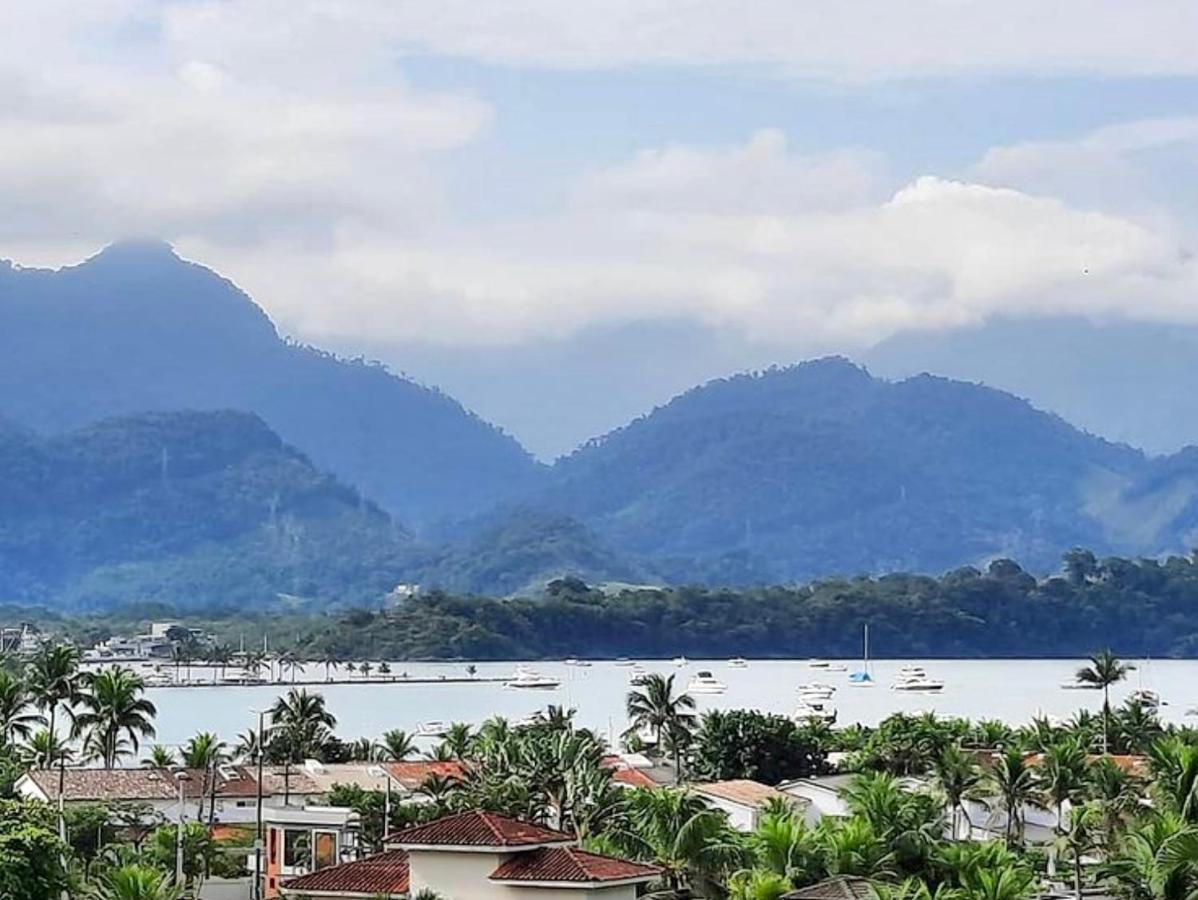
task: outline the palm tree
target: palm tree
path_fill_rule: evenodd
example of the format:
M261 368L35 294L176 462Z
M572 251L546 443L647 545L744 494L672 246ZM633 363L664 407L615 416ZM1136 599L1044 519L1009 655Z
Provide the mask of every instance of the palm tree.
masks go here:
M664 676L655 673L647 676L641 689L629 691L626 700L626 710L633 730L649 728L653 734L656 747L661 751L663 734L668 732L677 737L681 737L678 731L693 729L696 720L694 699L685 693L674 695L674 675ZM681 741L675 741L675 771L679 774L681 765Z
M948 745L935 762L934 771L936 783L940 790L944 794L950 808L952 817L952 836L954 840L961 837L959 825L963 818L971 833L972 826L965 803L977 790L983 779L981 770L974 762L972 757L955 745Z
M56 717L59 706L63 706L67 715L71 716L81 697L82 681L79 669L81 656L77 647L70 644L48 644L40 648L30 661L27 669L26 682L33 701L47 718L47 727L51 733L56 733Z
M1103 816L1103 845L1109 852L1128 820L1139 809L1141 798L1141 786L1139 780L1109 757L1103 757L1090 767L1087 797L1096 802Z
M87 689L81 697L82 711L77 714L75 723L79 733L87 735L89 746L103 762L105 768L113 769L119 756L138 751L139 738L154 736L153 719L156 715L156 708L152 702L141 696L144 691L144 680L129 669L118 666L113 666L87 677Z
M283 681L286 672L290 671L291 677L291 682L294 686L297 672L300 667L300 663L294 651L290 650L286 650L279 654L277 658L277 662L279 667L279 678Z
M1198 888L1198 831L1172 812L1152 817L1126 835L1115 855L1100 867L1099 874L1120 889L1120 895L1137 900L1191 900Z
M9 670L0 668L0 744L13 743L18 739L28 738L36 725L43 724L45 720L42 716L33 711L33 699L23 680Z
M787 879L774 873L760 870L743 870L734 874L728 884L728 900L779 900L791 890L791 884Z
M162 769L174 768L177 764L177 759L175 751L161 744L154 744L149 748L149 752L142 762L143 767Z
M1174 736L1157 741L1151 746L1149 756L1155 791L1164 808L1174 811L1183 821L1193 824L1198 822L1198 745L1189 743L1178 737Z
M738 838L730 829L724 815L710 808L702 799L685 789L632 790L627 802L626 823L611 830L607 837L616 848L637 859L651 862L663 869L663 879L669 889L676 892L738 868L744 857Z
M1090 665L1079 668L1075 677L1078 682L1102 687L1103 695L1103 755L1107 754L1109 750L1110 711L1109 692L1111 686L1124 679L1131 668L1123 663L1108 648L1090 657Z
M368 737L361 737L346 745L346 751L350 760L354 762L380 762L384 754L382 748Z
M203 819L204 796L215 793L218 767L229 760L227 744L220 740L218 736L210 732L199 732L184 745L181 751L182 762L185 767L202 771L204 782L200 787L197 820ZM210 807L210 816L214 813L215 809Z
M47 728L43 728L33 733L27 741L24 748L24 756L30 765L36 768L45 770L70 761L72 754L67 741L58 737Z
M223 644L215 644L209 650L207 654L208 661L213 664L214 668L213 676L215 680L223 680L225 676L228 664L232 660L234 653L233 649L229 645Z
M1044 796L1055 808L1056 830L1059 836L1064 830L1064 803L1076 800L1086 786L1088 771L1087 754L1079 739L1067 738L1047 748L1038 767L1037 778Z
M418 750L414 738L402 729L392 729L382 735L381 743L384 754L389 761L402 761L416 754Z
M363 678L368 680L370 673L373 669L373 664L368 660L361 663L359 670Z
M749 835L747 841L748 847L753 856L754 867L796 882L817 866L817 852L811 831L807 828L803 817L791 806L774 806L764 812L756 828Z
M1058 836L1054 844L1054 851L1058 856L1070 859L1072 863L1076 900L1082 900L1082 861L1085 854L1098 847L1098 836L1102 822L1102 812L1093 802L1071 807L1067 828L1060 828Z
M997 758L994 767L989 774L992 802L1004 811L1006 819L1004 833L1006 843L1010 846L1023 838L1023 816L1025 808L1041 806L1039 790L1034 773L1026 764L1022 754L1017 748L1010 748Z
M332 672L336 670L340 664L340 660L337 654L332 651L328 651L324 655L321 661L325 668L326 682L331 682L332 678Z
M183 887L173 885L166 874L151 866L131 864L107 871L87 896L96 900L177 900L183 895Z
M453 723L447 731L441 743L446 749L450 759L461 760L469 758L475 738L471 726L466 723Z
M272 734L281 741L288 761L297 762L309 757L318 756L327 743L336 722L335 716L328 710L323 695L305 690L292 688L285 697L278 698L270 713Z

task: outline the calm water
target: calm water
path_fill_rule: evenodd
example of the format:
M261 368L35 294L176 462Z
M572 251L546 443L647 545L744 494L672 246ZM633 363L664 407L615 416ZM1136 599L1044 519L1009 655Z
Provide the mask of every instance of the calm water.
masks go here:
M752 708L789 715L795 710L797 684L818 680L835 685L839 724L871 724L896 711L1002 719L1019 725L1042 713L1066 718L1082 707L1099 710L1102 692L1060 689L1061 682L1070 680L1080 661L1058 660L881 661L872 663L876 684L873 688L849 687L846 673L810 668L807 661L750 661L746 669L731 668L725 661L692 661L681 667L662 661L641 661L647 671L674 674L681 689L701 669L709 670L729 688L721 695L695 697L700 711L715 708ZM345 739L379 735L392 727L413 731L419 722L435 719L476 723L495 714L518 720L551 703L578 708L577 722L613 737L625 728L624 706L630 668L600 661L587 668L542 661L532 664L539 672L562 679L561 688L546 691L505 688L502 683L412 684L323 684L324 668L314 665L297 680L314 682L338 720L337 733ZM167 744L181 743L198 730L213 730L230 742L257 722L253 709L269 706L287 686L151 689L148 694L158 707L158 741ZM1167 703L1160 715L1166 721L1198 723L1185 712L1198 703L1198 660L1165 660L1144 664L1111 694L1114 704L1138 687L1156 689ZM940 695L897 693L888 688L899 667L910 662L924 665L930 677L947 682ZM465 664L395 663L394 674L406 672L412 677L464 677ZM478 677L503 677L512 674L516 663L478 663ZM193 680L204 677L203 670L194 669ZM857 662L843 661L852 672Z

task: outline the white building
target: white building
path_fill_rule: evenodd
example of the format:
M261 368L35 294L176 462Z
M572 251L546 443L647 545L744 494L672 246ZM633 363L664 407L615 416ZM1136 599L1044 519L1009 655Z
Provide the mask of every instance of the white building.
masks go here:
M723 811L727 816L730 825L738 831L749 832L756 828L764 811L773 802L782 802L796 809L805 809L807 802L801 799L759 782L745 779L737 779L717 782L694 784L691 789L713 808Z
M446 900L635 900L639 887L657 878L661 872L655 867L583 851L571 835L488 812L472 811L417 825L387 837L383 853L288 880L280 885L283 897L336 898L382 898L404 900L427 888Z

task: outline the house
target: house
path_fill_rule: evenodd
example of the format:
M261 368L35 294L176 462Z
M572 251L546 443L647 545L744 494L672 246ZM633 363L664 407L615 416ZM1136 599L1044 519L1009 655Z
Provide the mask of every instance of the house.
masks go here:
M809 826L817 825L823 817L843 818L849 816L849 809L841 793L857 776L853 774L837 774L810 777L782 783L778 785L778 790L792 797L804 802L804 819Z
M584 851L572 835L485 811L471 811L438 819L385 837L385 852L281 882L282 897L331 898L382 898L404 900L427 888L446 900L634 900L639 887L659 877L659 868Z
M210 773L202 769L159 769L151 768L123 769L67 768L62 772L63 804L118 802L144 804L152 814L173 821L179 818L179 790L182 782L185 817L195 817L202 797L206 811L212 788L209 782ZM216 773L214 821L223 824L256 822L258 783L255 767L226 765L218 768ZM281 770L272 767L263 773L263 807L300 806L313 800L323 792L299 769ZM19 797L51 803L58 802L60 772L56 770L33 769L21 776L14 786Z
M646 756L638 753L607 754L600 761L600 766L611 773L612 781L623 787L653 789L672 782L673 776L672 768L663 774L662 769Z
M790 795L770 786L749 779L737 779L715 782L694 784L690 788L710 806L726 813L730 825L738 831L749 832L756 828L762 814L771 802L782 802L797 809L805 807L809 801Z
M419 760L396 762L366 763L362 762L333 764L310 759L301 766L303 773L321 794L326 794L336 786L352 786L371 791L386 792L390 791L396 800L420 801L422 789L430 779L438 778L453 781L460 781L466 776L463 763L456 761Z
M875 895L868 880L863 878L841 876L783 894L781 900L873 900Z

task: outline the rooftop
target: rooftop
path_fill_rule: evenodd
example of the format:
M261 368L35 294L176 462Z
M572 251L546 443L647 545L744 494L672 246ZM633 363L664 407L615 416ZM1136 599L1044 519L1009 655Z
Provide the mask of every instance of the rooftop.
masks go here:
M303 895L307 893L333 893L341 895L369 897L406 894L409 888L409 868L407 853L401 850L390 850L352 862L330 867L286 881L282 885L284 893L290 895Z
M657 867L592 853L573 847L550 847L519 854L506 861L490 876L490 880L500 882L562 882L595 884L602 883L647 881L657 877L662 871Z
M384 763L380 764L392 778L408 790L417 791L433 776L455 780L461 780L466 775L462 763L455 761L416 760Z
M796 798L773 787L749 779L737 779L717 782L695 784L691 787L695 792L705 796L724 800L755 808L763 807L771 801L778 800L793 803Z
M413 826L386 836L383 841L390 847L419 847L442 846L493 848L510 848L533 847L569 843L575 840L572 835L490 812L475 810L445 817L425 824Z
M160 801L177 799L179 787L176 773L183 772L188 776L184 781L184 797L197 798L206 789L208 773L202 769L177 769L133 768L125 769L67 768L63 773L63 796L66 801ZM218 769L217 797L254 797L257 792L256 774L251 766L225 766ZM302 771L293 770L287 780L281 772L267 771L263 778L263 792L267 795L283 794L285 790L285 781L290 781L290 793L300 795L320 792ZM32 769L25 774L51 802L58 799L59 772L55 770Z
M783 895L782 900L872 900L874 894L868 880L856 877L838 877L792 891Z

